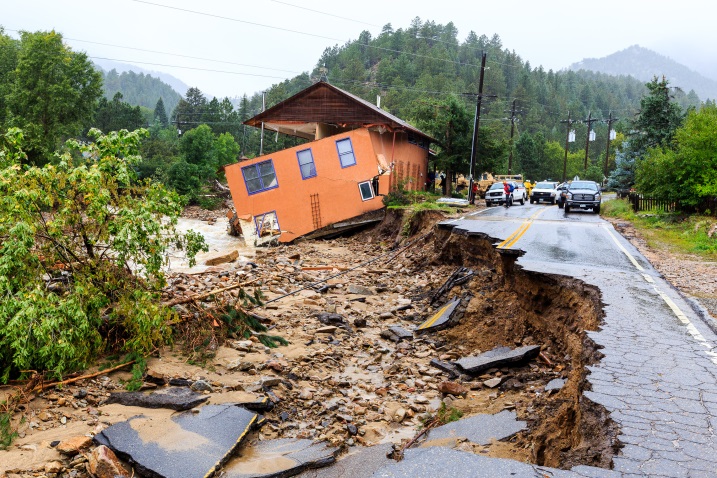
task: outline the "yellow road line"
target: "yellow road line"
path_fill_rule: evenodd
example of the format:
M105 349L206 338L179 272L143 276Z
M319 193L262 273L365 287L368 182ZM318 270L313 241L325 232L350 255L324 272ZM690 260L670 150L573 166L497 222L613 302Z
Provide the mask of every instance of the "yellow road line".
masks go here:
M514 245L527 231L530 227L535 219L540 215L548 209L546 208L541 208L525 221L518 229L502 242L498 244L497 248L504 249L508 249Z
M436 312L433 317L432 317L428 320L419 326L418 329L421 330L429 327L433 325L438 318L452 305L453 305L453 302L450 302Z

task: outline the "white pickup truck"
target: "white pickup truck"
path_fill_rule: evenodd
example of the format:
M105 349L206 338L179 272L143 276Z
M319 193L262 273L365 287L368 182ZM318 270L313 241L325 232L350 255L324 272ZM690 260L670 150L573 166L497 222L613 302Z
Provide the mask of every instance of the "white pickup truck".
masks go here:
M530 204L539 203L541 200L550 202L550 204L555 204L557 197L558 197L557 182L543 181L538 183L537 183L531 192L530 199Z
M495 204L500 205L504 204L506 200L502 182L496 182L487 190L485 198L486 202L486 206L490 207L490 206ZM510 181L514 188L512 195L512 203L518 202L523 205L527 199L527 193L522 181Z

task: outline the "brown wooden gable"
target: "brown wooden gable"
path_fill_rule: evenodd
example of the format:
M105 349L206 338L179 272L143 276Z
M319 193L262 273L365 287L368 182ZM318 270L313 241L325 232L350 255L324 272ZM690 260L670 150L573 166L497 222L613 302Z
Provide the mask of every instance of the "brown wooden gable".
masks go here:
M338 88L325 82L318 82L267 110L247 120L245 124L258 127L263 123L282 125L294 125L312 123L319 123L337 125L343 127L360 127L383 126L392 131L407 131L418 135L429 141L434 141L432 138L409 124L359 97Z

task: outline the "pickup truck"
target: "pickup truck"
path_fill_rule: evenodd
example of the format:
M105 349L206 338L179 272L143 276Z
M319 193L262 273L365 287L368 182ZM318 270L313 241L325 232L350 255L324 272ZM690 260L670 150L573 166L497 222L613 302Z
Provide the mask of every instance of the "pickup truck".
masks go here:
M601 203L601 193L600 186L594 181L577 180L571 182L567 190L564 209L566 214L572 209L593 209L591 210L599 215Z
M505 203L506 199L503 188L503 182L497 182L492 185L485 194L486 206L491 207L489 206L496 204L501 205ZM513 202L518 202L522 205L524 204L527 198L527 193L522 182L516 181L511 181L514 187L512 195Z
M555 204L558 193L557 189L558 183L552 182L543 181L536 184L531 192L530 199L531 204L537 203L539 204L541 200L544 201L550 202L550 204Z

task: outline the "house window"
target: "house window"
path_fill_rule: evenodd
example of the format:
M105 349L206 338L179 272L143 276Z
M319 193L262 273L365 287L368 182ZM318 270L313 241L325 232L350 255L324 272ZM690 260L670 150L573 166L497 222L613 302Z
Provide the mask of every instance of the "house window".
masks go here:
M337 148L340 161L342 168L352 166L356 164L356 160L350 138L340 140L336 141Z
M254 217L257 237L261 238L262 237L276 235L280 234L281 232L278 222L276 211L272 211Z
M244 178L248 193L252 194L278 187L278 184L272 160L268 160L242 168L242 173Z
M374 198L374 192L370 181L367 181L359 183L359 189L361 194L362 200L366 201Z
M316 176L317 174L312 152L311 149L305 149L297 152L297 156L301 173L303 179L308 179Z

